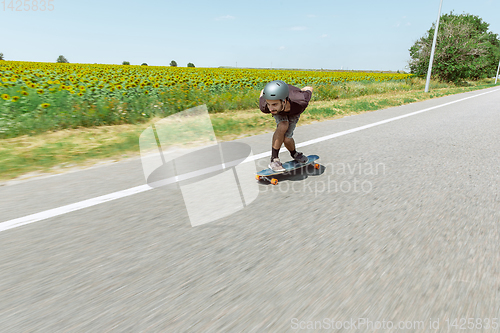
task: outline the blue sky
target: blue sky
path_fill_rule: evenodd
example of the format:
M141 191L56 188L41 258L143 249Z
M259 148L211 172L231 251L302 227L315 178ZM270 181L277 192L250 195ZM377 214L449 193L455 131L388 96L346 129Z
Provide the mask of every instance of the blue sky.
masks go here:
M215 1L151 1L144 2L125 0L96 1L52 0L53 11L27 11L14 1L14 12L8 6L11 0L0 1L0 49L6 60L54 62L62 54L72 63L94 63L121 64L123 60L137 66L145 62L149 65L166 66L174 59L181 67L191 62L200 67L236 66L241 67L380 70L404 70L409 59L408 48L429 29L438 16L439 0L396 0L378 1L356 0L320 0L298 1L293 0ZM477 15L490 24L490 30L500 35L500 0L443 0L442 13L466 13Z

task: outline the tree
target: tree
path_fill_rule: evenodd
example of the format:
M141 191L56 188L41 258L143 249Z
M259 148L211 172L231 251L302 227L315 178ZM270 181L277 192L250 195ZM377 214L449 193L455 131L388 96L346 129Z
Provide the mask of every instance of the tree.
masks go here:
M177 67L177 65L176 61L172 60L170 63L170 66L175 67Z
M0 53L0 60L4 60L4 54L2 53Z
M466 14L456 15L452 13L441 15L432 70L432 74L443 81L459 83L466 79L476 79L494 76L496 72L496 66L500 57L500 41L497 34L488 31L489 25L477 16ZM422 37L409 49L411 58L409 66L412 73L422 77L427 75L435 27L434 23L426 34Z
M190 61L187 65L187 67L194 67L196 66L192 63Z
M141 66L148 66L147 63L142 63Z
M122 65L130 65L130 62L126 61L124 61L123 60Z
M69 63L69 61L62 55L61 55L57 58L56 62L59 63Z

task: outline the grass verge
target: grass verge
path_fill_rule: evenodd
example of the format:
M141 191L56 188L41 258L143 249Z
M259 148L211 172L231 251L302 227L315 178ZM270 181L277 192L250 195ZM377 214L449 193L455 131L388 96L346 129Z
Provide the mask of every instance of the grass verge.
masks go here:
M139 156L139 135L149 126L162 118L153 118L149 122L140 124L129 124L88 128L69 129L30 136L26 135L8 139L1 140L0 153L0 182L16 179L23 179L47 173L57 173L64 172L70 168L82 168L106 161L114 161ZM302 116L298 126L318 121L339 118L348 115L387 108L463 92L493 87L493 80L484 80L465 87L455 87L436 83L429 94L424 92L422 84L416 85L415 90L393 91L378 93L374 89L366 94L360 93L327 101L312 101ZM274 131L275 123L271 116L262 113L257 108L248 110L235 110L210 114L215 133L219 141L227 141L239 138ZM358 90L367 88L357 83ZM351 87L346 90L356 90Z

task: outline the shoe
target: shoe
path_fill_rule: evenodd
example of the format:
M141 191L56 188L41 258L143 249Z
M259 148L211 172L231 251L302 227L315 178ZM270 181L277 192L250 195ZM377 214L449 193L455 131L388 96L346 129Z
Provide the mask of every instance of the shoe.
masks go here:
M274 158L271 163L270 163L268 167L274 171L277 172L281 172L286 170L282 167L282 163L281 163L279 158Z
M309 158L301 153L301 152L297 152L293 157L295 161L297 161L299 163L307 163L309 159L307 159Z

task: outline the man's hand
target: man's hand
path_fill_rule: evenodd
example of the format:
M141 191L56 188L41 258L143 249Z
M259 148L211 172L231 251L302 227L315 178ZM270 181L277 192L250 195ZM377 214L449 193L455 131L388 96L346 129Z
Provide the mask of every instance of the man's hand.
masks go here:
M311 91L311 94L313 92L313 88L309 86L307 86L303 88L302 87L301 91Z
M260 97L262 97L264 90L262 88L260 95Z

